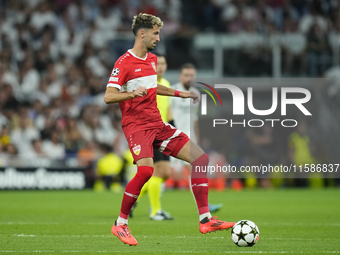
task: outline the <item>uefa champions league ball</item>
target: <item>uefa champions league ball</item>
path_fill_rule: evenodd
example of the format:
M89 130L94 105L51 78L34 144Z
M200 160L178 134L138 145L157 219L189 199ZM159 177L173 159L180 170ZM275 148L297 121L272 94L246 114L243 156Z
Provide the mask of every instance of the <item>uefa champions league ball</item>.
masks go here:
M237 222L232 229L231 233L231 237L233 241L237 246L242 247L249 247L254 245L258 241L260 233L258 228L254 222L247 220L242 220L238 222Z

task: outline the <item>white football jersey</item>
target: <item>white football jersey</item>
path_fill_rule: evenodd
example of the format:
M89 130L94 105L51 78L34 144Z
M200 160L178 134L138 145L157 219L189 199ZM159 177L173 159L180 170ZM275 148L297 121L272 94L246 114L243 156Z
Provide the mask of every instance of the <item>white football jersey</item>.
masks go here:
M194 104L192 99L176 97L172 97L171 104L171 109L173 114L174 124L176 128L187 134L194 143L197 143L196 137L194 129L194 124L198 119L198 113L199 103ZM181 91L187 91L181 83L177 83L171 86L173 89ZM193 91L200 96L199 92L196 88L190 87L189 91Z

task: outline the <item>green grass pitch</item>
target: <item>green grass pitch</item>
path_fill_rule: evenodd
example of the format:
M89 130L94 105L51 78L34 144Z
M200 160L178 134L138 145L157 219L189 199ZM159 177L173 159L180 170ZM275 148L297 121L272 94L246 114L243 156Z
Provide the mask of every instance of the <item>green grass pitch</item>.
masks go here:
M335 254L340 253L340 189L327 189L257 190L235 192L229 190L221 193L211 192L209 196L211 203L223 203L224 207L216 214L221 220L236 221L246 219L254 221L258 226L261 232L259 242L254 247L238 247L231 241L230 230L203 235L198 230L198 217L193 197L189 191L166 191L163 197L163 208L175 217L174 221L157 222L151 221L148 217L149 208L147 196L143 197L135 211L135 217L129 220L129 226L132 233L140 243L134 247L125 245L110 233L111 227L119 212L122 195L110 192L96 193L92 191L0 191L0 254L120 254L271 254Z

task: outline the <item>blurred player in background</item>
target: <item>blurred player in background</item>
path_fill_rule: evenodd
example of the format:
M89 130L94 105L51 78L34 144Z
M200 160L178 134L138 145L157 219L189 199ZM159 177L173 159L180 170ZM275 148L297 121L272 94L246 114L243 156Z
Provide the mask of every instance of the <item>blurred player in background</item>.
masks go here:
M113 152L113 148L105 143L100 144L100 149L103 155L97 162L96 167L96 180L93 188L97 191L101 191L105 189L105 188L110 189L114 191L119 191L123 188L120 183L121 179L121 173L123 169L123 161L118 155Z
M171 155L191 163L194 169L206 169L209 159L202 149L192 142L187 135L168 124L163 123L157 106L156 95L172 96L184 98L192 98L195 104L199 101L198 95L192 91L179 91L157 84L157 74L156 70L157 56L148 52L153 50L160 38L160 29L164 24L159 18L152 15L141 13L133 18L132 30L135 36L135 43L133 48L129 50L116 61L103 99L107 104L114 103L119 103L122 114L122 127L128 142L130 150L137 165L137 172L134 178L127 184L124 194L120 213L118 218L112 227L111 232L123 242L130 245L138 245L137 240L132 236L128 227L128 216L141 191L144 184L149 180L153 173L153 148L157 149L166 155ZM236 223L220 221L211 216L208 205L208 181L206 171L192 171L191 179L192 189L199 213L199 229L202 234L230 228Z
M194 143L199 144L199 131L198 118L197 114L199 105L197 104L193 104L191 101L180 98L173 98L171 102L171 109L173 113L174 124L176 128L187 134ZM191 86L191 80L196 78L196 69L194 65L190 63L186 63L180 67L179 82L171 86L173 89L183 91L192 91L199 95L201 94L197 89ZM190 171L190 164L186 163L185 161L179 160L175 158L171 158L171 162L174 169L174 175L181 176L178 178L183 178L183 170L184 172L186 167L189 173ZM209 204L209 208L210 212L214 212L220 209L224 205L220 203L221 204Z

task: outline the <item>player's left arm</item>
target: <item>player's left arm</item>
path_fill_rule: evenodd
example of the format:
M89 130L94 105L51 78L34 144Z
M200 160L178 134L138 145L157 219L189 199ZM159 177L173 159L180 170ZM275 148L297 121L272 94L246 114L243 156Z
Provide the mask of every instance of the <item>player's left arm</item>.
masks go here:
M175 89L171 88L158 84L157 85L157 95L170 96L176 96L183 98L191 98L193 99L193 103L195 103L199 102L199 97L196 92L190 91L180 91L177 96L176 93L177 94Z

